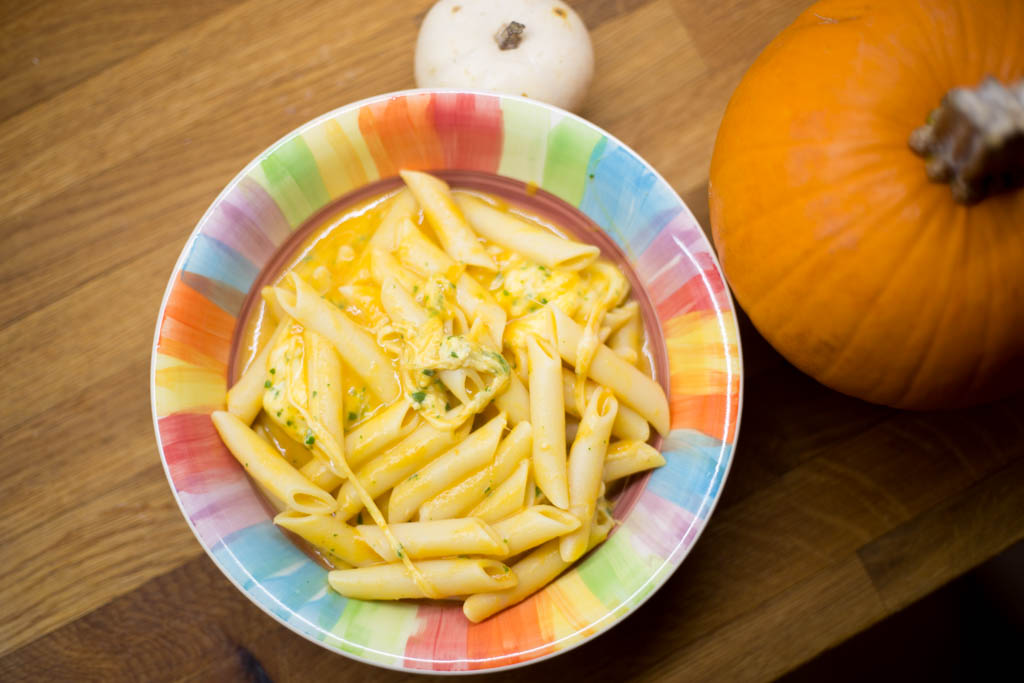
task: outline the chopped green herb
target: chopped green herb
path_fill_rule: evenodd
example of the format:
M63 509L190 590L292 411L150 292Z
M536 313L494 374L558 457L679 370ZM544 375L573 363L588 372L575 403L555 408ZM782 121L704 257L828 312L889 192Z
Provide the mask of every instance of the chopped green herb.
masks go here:
M419 289L419 287L418 285L414 285L413 289L413 293L417 293Z
M415 473L408 477L408 481L412 481L418 478L418 473Z
M312 396L314 399L317 395L318 393L315 389L312 394Z
M531 304L533 305L530 305L529 309L531 312L535 311L539 309L539 306L535 304Z
M546 298L543 297L539 299L542 304L547 304L548 302L548 300Z
M283 411L283 409L279 409L276 413L276 415L279 419L280 418Z
M276 372L276 368L270 368L269 372L271 373L269 374L275 374Z
M357 413L353 412L350 411L348 414L348 418L350 422L354 422L358 417Z
M502 292L504 296L511 296L510 292L507 289Z
M510 572L510 568L506 565L504 565L504 569L505 573L509 573Z
M357 523L361 525L363 522L362 514L360 511L357 515Z
M451 350L450 355L453 358L457 358L459 357L457 352Z
M446 401L445 404L445 410L447 411L451 409L450 403Z
M434 376L436 372L432 369L423 369L422 373L427 376Z
M484 494L485 496L489 496L492 491L492 488L489 486L485 489Z
M289 419L286 422L286 426L292 427L294 424L293 420Z
M418 403L422 402L426 398L426 393L423 391L416 391L411 394L412 399Z
M313 434L307 432L307 434L304 443L306 446L311 448L315 442L315 438Z
M270 380L266 380L264 384L264 387L269 389L270 388L273 386L271 381Z
M538 498L539 497L543 495L541 489L537 486L535 486L535 494Z

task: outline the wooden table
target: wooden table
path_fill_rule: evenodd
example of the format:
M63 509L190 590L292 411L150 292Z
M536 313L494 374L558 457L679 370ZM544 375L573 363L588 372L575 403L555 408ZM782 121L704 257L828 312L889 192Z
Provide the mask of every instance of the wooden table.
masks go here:
M370 667L320 649L280 626L241 597L206 557L177 510L157 454L150 415L148 372L155 316L172 266L195 222L227 181L264 147L309 118L368 95L412 87L412 53L417 27L430 2L207 0L170 2L38 0L4 5L0 37L0 284L0 348L3 352L3 407L0 417L0 679L197 680L401 680L413 677ZM596 641L529 669L533 680L763 679L775 677L875 623L1024 537L1024 396L960 413L915 415L873 406L833 393L792 369L745 322L742 331L747 380L740 442L723 498L703 537L677 574L637 613ZM807 4L806 0L580 0L576 4L594 35L598 72L583 114L625 141L661 171L707 226L706 181L715 132L730 92L759 50ZM490 680L513 680L522 674L513 671Z

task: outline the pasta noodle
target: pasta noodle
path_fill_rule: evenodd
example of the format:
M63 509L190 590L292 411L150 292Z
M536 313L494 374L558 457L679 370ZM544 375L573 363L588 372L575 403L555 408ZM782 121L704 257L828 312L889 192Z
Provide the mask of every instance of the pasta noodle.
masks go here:
M643 442L626 440L614 443L609 448L604 462L602 477L604 482L611 482L641 471L657 468L665 464L664 456L651 446Z
M292 509L310 514L327 514L334 511L336 503L328 494L314 485L276 453L271 446L234 415L223 411L214 411L211 416L216 429L229 450L250 474L256 480Z
M561 386L561 366L556 352L546 339L531 338L528 344L530 371L529 375L531 416L534 432L532 452L535 479L540 489L553 504L564 509L569 505L566 478L565 427L564 401Z
M445 489L465 476L480 470L492 460L506 422L505 417L502 413L472 433L462 441L394 487L389 503L388 516L390 522L403 522L413 517L422 503Z
M603 465L613 422L619 405L609 389L603 388L593 394L588 402L581 421L579 430L570 450L568 465L569 510L581 523L581 527L560 539L560 554L565 562L573 562L585 552L591 524L602 481Z
M661 434L669 428L668 403L660 386L650 376L640 309L621 270L601 259L598 247L573 241L494 198L451 189L443 180L421 172L401 171L406 188L351 209L305 244L279 279L261 290L261 324L244 327L252 361L226 395L227 410L212 413L213 423L227 447L278 512L273 522L305 542L331 570L326 581L332 590L354 599L464 598L464 615L477 622L541 589L611 531L613 524L605 497L606 483L664 464L664 458L647 441L652 426Z
M532 427L529 422L521 422L505 437L499 445L492 462L489 466L430 499L420 507L419 516L421 520L442 519L457 517L478 505L488 493L513 474L520 462L530 455L532 440Z
M438 559L418 562L417 566L428 582L436 588L437 597L443 597L506 589L517 585L517 577L507 566L496 560L478 559ZM360 568L330 571L328 575L328 582L333 589L346 597L367 600L391 600L428 597L416 583L409 578L401 564L395 563Z
M474 554L502 557L510 555L509 546L493 528L478 518L453 519L423 522L392 523L391 529L405 552L413 559L425 559ZM391 560L391 550L380 527L360 524L357 528L362 539L384 560Z

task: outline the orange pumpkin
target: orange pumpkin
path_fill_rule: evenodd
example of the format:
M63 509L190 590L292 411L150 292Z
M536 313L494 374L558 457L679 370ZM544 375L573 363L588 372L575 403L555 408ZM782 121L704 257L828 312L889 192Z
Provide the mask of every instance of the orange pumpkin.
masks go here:
M813 5L763 51L733 94L719 131L710 172L709 198L714 241L734 294L762 335L793 364L833 389L877 403L919 409L954 407L992 399L1024 387L1024 189L1004 191L967 206L955 201L949 185L928 180L925 161L911 150L907 140L954 87L974 88L989 74L1007 85L1024 78L1024 0L826 0ZM1024 171L1024 153L1018 145L1012 162Z

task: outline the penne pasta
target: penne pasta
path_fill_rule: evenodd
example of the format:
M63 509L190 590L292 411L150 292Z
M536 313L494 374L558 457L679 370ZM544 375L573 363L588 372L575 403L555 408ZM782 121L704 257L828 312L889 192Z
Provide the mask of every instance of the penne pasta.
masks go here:
M469 475L482 469L492 461L506 422L505 414L501 414L471 433L465 439L394 487L388 506L388 520L393 523L405 522L414 516L422 503Z
M365 465L355 474L372 499L377 497L424 466L466 436L468 428L452 431L443 431L425 423L400 442ZM338 507L336 515L341 520L348 520L364 506L353 481L346 481L339 491L337 499Z
M530 410L529 395L525 386L516 373L509 374L509 383L505 390L494 399L493 403L498 409L506 414L510 424L515 425L530 419Z
M645 418L627 406L620 404L613 424L612 433L619 438L632 440L645 441L650 437L650 431L649 424ZM562 371L563 385L563 397L566 413L575 417L580 417L580 413L576 409L574 395L577 378L574 373L564 367ZM591 397L600 386L589 380L585 384L584 396L587 402Z
M443 273L447 272L456 265L453 259L424 236L420 230L408 219L401 221L396 233L398 242L395 251L402 264L420 276L425 278L437 273Z
M299 472L285 461L266 441L262 439L237 417L225 411L215 411L210 415L214 425L228 449L252 477L292 509L310 514L330 514L338 506L329 494L315 486Z
M601 341L604 342L612 334L621 328L626 322L635 317L639 320L639 306L636 301L631 300L607 312L604 317L601 327ZM642 334L642 324L640 330Z
M288 314L303 325L320 333L332 343L352 370L363 379L372 392L384 401L390 401L398 397L399 386L389 361L372 336L349 319L346 314L329 304L298 276L293 273L288 278L295 288L295 293L276 287L277 297Z
M486 468L470 476L427 501L419 508L419 518L423 520L455 518L463 515L483 500L489 489L494 489L514 473L520 462L530 456L532 439L532 425L528 422L521 422L513 428L498 446L492 463Z
M582 269L595 261L600 252L597 247L567 240L512 214L494 208L473 196L460 192L454 194L456 203L476 232L493 242L507 249L524 255L530 260L548 267L572 271Z
M469 512L470 516L479 518L489 523L495 522L509 516L522 509L524 505L527 484L530 471L530 461L522 460L510 476L495 488L489 491L485 490L485 498Z
M402 397L367 420L346 435L345 440L346 458L351 468L357 469L388 447L406 437L421 424L420 420L410 401Z
M282 427L263 413L253 424L252 430L269 442L287 462L300 470L311 461L316 460L311 450L295 441Z
M565 410L562 390L561 365L557 352L551 343L546 340L533 337L528 342L529 364L530 408L531 420L534 430L532 453L535 481L550 502L565 510L568 506L568 497L566 477L565 426Z
M580 520L572 514L549 505L530 505L518 513L492 524L493 532L507 544L509 555L515 555L544 543L550 540L574 531L580 527Z
M611 391L603 387L592 395L586 406L577 436L571 447L568 463L569 510L581 523L581 527L560 539L560 553L565 562L573 562L586 551L591 521L593 519L602 481L603 466L613 423L618 405Z
M658 450L643 442L637 441L623 440L612 444L608 450L603 467L602 479L606 482L611 482L638 472L663 466L666 462L664 457Z
M662 435L667 434L669 427L669 413L668 402L662 389L656 382L622 359L603 344L597 348L588 373L598 383L611 389L621 401L641 415ZM578 343L582 332L581 326L570 318L556 306L548 306L554 314L557 333L558 352L565 361L571 365L575 362Z
M404 170L399 173L422 208L425 216L438 237L444 249L454 260L469 265L495 270L493 263L452 198L449 187L443 180L421 172Z
M483 592L471 595L463 602L463 612L471 622L477 623L496 613L525 599L553 580L572 564L563 560L559 551L559 543L557 538L542 545L517 562L512 567L512 572L517 578L517 586L503 590ZM612 524L604 522L592 524L588 547L592 547L605 540Z
M380 294L382 306L393 322L414 329L424 324L428 317L427 311L420 306L415 301L395 278L386 275L381 283L381 290Z
M228 411L236 416L244 423L251 424L261 409L263 404L264 385L267 375L267 363L271 350L277 343L287 326L286 321L282 320L277 325L269 340L262 348L239 379L228 392L226 404Z
M342 482L342 478L335 473L330 465L323 459L314 457L299 469L300 473L318 487L329 493L336 491Z
M612 351L636 367L642 355L642 325L638 314L634 314L625 320L621 327L610 335L607 345Z
M392 254L376 247L370 253L371 274L374 280L380 285L391 278L396 281L409 292L420 283L417 276L402 266Z
M342 420L342 390L343 382L341 361L336 351L326 338L307 328L303 333L308 356L306 364L308 397L306 402L311 416L322 425L338 445L340 451L336 456L344 459L344 432ZM339 462L333 462L314 442L314 454L325 460L334 474L340 476L345 467Z
M275 524L296 534L318 549L333 563L339 560L347 565L362 566L378 563L380 559L375 551L360 535L354 528L339 521L330 515L302 513L294 510L287 510L276 515L273 520Z
M517 584L517 579L507 566L496 560L480 559L438 559L417 562L416 566L427 582L435 588L438 597L443 597L501 590L513 587ZM427 597L416 583L408 576L404 567L396 563L366 567L331 571L328 575L329 586L345 597L366 600L390 600Z
M407 188L403 188L390 201L390 205L383 217L378 228L374 232L369 241L369 251L380 249L386 252L394 251L397 245L397 235L399 226L403 220L411 219L418 209L416 201L412 194Z
M647 443L652 427L663 433L669 427L668 402L649 371L644 322L624 271L601 257L598 247L565 238L548 224L479 193L452 192L445 182L421 172L402 170L406 188L326 216L273 286L262 288L261 321L239 326L245 337L237 348L258 350L211 420L226 445L273 508L281 531L299 536L336 569L327 576L330 589L355 599L464 598L464 614L475 622L534 593L609 533L614 523L605 497L606 483L664 463L664 458Z
M261 290L261 297L265 303L266 311L273 320L279 323L284 321L288 316L285 310L279 301L273 287L263 287Z
M418 560L470 554L504 557L509 555L509 546L490 525L477 518L461 518L435 521L396 523L390 525L393 533L405 552L413 559ZM371 547L382 560L391 561L395 559L381 528L370 525L361 525L356 528L363 541Z
M480 321L487 333L487 340L492 350L500 352L502 348L502 339L507 317L506 311L496 303L487 291L474 279L464 272L456 282L456 299L459 305L469 316Z

